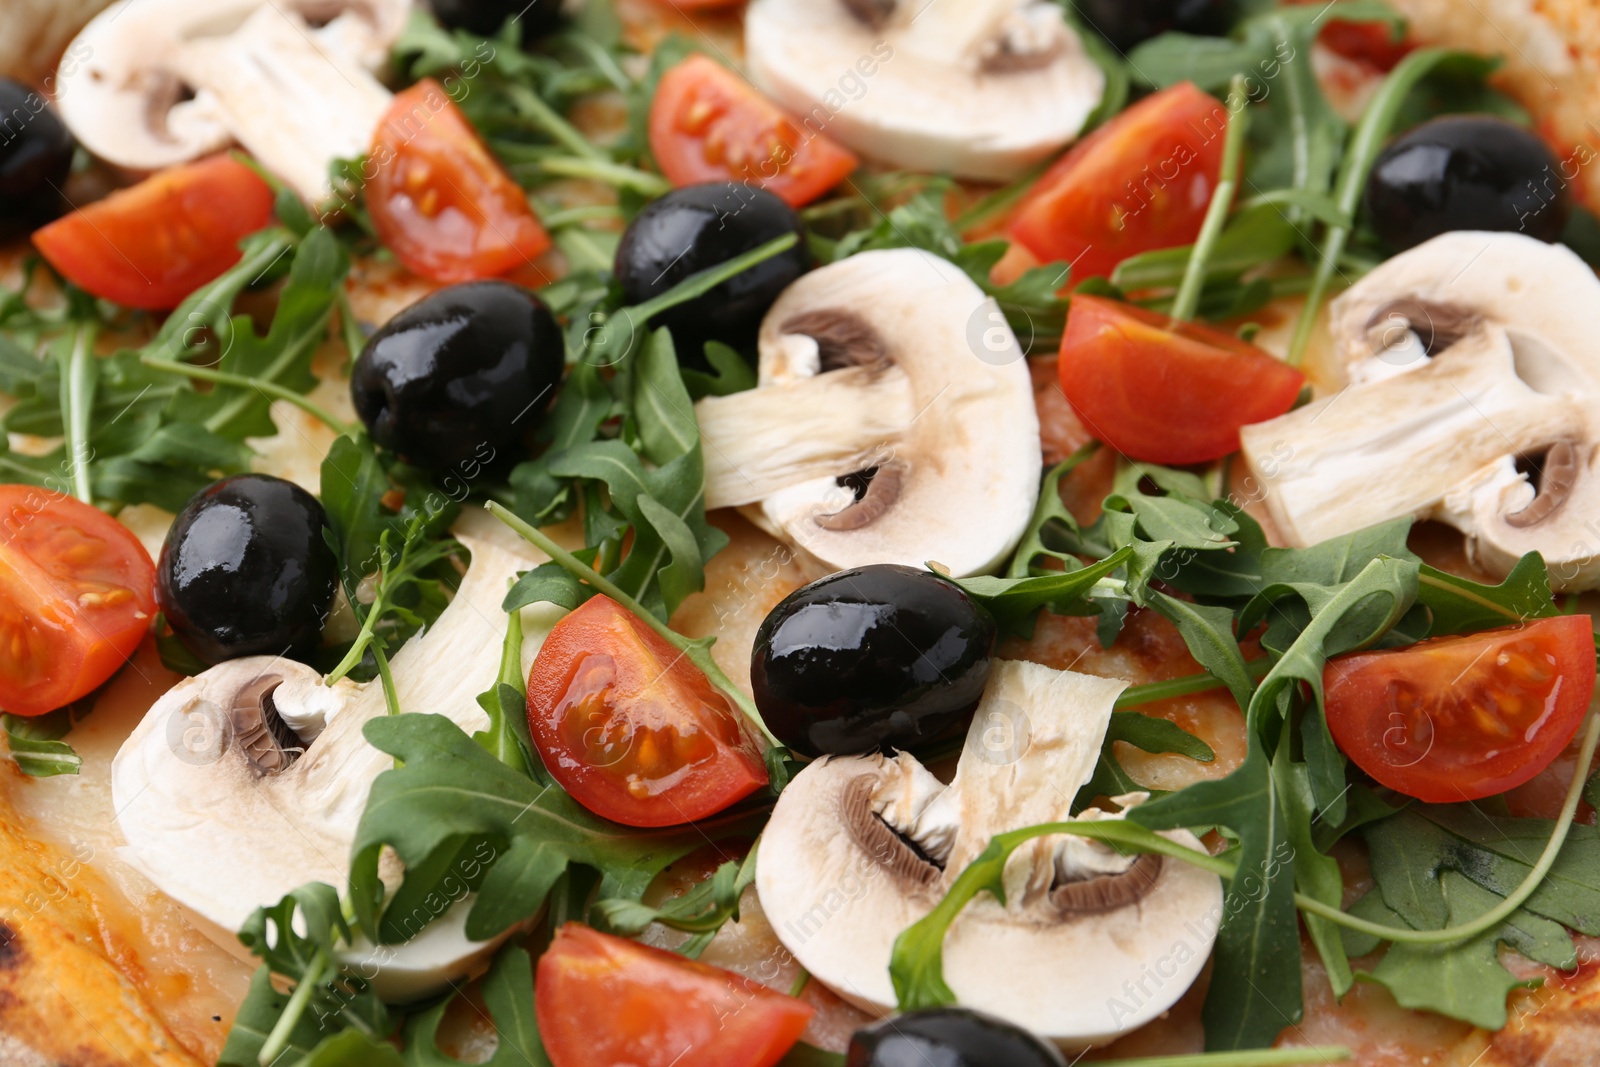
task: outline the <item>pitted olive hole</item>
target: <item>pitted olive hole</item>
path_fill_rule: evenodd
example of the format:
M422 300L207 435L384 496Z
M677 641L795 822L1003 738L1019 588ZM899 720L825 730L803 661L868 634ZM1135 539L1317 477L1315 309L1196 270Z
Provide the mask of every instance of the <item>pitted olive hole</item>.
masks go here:
M1048 898L1063 916L1102 914L1136 904L1154 888L1162 871L1164 859L1160 854L1148 853L1139 856L1126 871L1116 874L1101 875L1087 879L1061 882L1052 887Z
M1524 475L1535 490L1535 499L1525 507L1506 516L1506 523L1515 528L1530 528L1547 520L1559 512L1570 498L1579 476L1581 459L1578 447L1569 440L1553 443L1544 453L1519 455L1515 461L1518 472Z
M846 786L841 797L841 817L847 831L859 848L885 871L896 884L907 890L932 887L943 874L943 865L915 842L885 821L873 808L873 782L869 776L860 776L851 780Z
M283 681L279 676L262 676L237 693L230 713L233 731L241 750L257 773L264 776L281 773L294 763L305 751L305 745L291 727L283 720L274 703L274 694Z

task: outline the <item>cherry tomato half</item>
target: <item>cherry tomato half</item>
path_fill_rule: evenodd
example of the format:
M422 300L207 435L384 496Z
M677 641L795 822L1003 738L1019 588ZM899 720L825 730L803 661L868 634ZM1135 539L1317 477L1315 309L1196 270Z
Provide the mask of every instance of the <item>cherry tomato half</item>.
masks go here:
M1272 355L1229 334L1197 324L1176 322L1144 309L1088 295L1073 296L1059 361L1060 383L1066 398L1091 433L1131 459L1178 466L1216 459L1240 449L1240 427L1282 415L1296 402L1305 376Z
M760 747L745 729L741 715L690 661L637 618L606 596L596 596L561 620L543 644L529 676L527 691L529 723L533 739L553 777L580 803L598 815L626 825L644 827L678 825L715 814L768 782Z
M661 78L648 120L651 149L664 175L678 187L710 181L733 180L761 186L797 208L810 203L839 184L859 167L857 157L820 132L805 128L734 73L707 56L697 53L667 71Z
M1459 802L1494 795L1529 781L1561 754L1581 724L1595 688L1596 661L1592 619L1584 614L1536 620L1523 626L1427 640L1403 649L1349 654L1331 659L1324 672L1326 718L1337 745L1363 770L1384 785L1429 803Z
M65 278L94 295L124 306L150 310L172 309L196 289L221 275L241 259L240 240L272 221L274 194L265 181L247 166L226 153L165 170L127 189L119 190L34 232L31 239L41 254Z
M26 716L40 715L69 704L98 688L133 654L149 627L156 609L154 593L155 565L135 535L106 514L73 498L32 486L0 485L0 710Z
M669 1067L692 1064L720 1067L769 1067L778 1062L802 1035L815 1009L749 978L658 949L570 923L562 927L537 966L535 1004L540 1033L553 1067Z
M1220 174L1228 112L1224 104L1186 81L1153 95L1131 107L1075 145L1040 180L1021 203L1009 227L1010 234L1043 262L1062 261L1071 264L1074 281L1108 275L1121 260L1146 251L1190 244L1198 237Z
M550 248L550 239L533 212L526 195L483 144L473 127L436 81L426 78L397 95L376 133L368 161L366 203L379 237L409 271L437 282L452 283L499 276L530 264Z

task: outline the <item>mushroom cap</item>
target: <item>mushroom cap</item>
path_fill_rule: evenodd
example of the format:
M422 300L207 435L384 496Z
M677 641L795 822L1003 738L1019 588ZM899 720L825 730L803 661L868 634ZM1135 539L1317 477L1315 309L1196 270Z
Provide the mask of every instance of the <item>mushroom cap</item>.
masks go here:
M389 94L367 73L381 66L410 14L409 0L121 0L91 20L74 42L58 79L60 116L85 148L111 163L136 170L157 170L219 150L239 140L263 158L274 154L266 131L269 120L289 134L310 123L350 154L365 152ZM338 107L349 115L332 114L313 90L330 86L339 90ZM286 45L295 55L278 66L266 55ZM328 160L315 159L304 166L323 168L312 187L320 187ZM304 174L285 175L297 189L309 183Z
M156 702L120 749L112 763L112 796L129 858L157 887L205 921L198 924L228 949L242 951L234 935L254 911L312 880L343 888L348 879L351 846L372 782L393 760L367 743L360 730L368 719L387 714L380 684L340 682L330 689L312 668L274 656L227 661L176 685ZM514 574L536 563L531 551L501 534L491 518L477 511L464 515L455 532L472 553L472 564L455 597L428 632L408 642L392 659L392 672L402 707L444 714L469 733L486 727L488 718L473 698L497 678L504 632L500 602ZM467 971L492 944L467 942L463 936L466 908L458 905L411 943L382 950L378 989L385 995L424 993ZM558 613L542 608L526 611L524 655L530 660ZM343 958L356 963L370 957L374 948L357 942ZM262 719L264 693L278 714Z
M945 788L909 754L818 760L798 774L781 795L760 845L756 883L763 909L784 945L813 976L864 1010L886 1015L896 1002L888 967L895 937L932 910L967 863L999 832L1069 818L1073 796L1092 772L1114 701L1124 684L1027 663L999 662L973 724L954 780ZM1222 892L1218 876L1178 861L1130 861L1077 838L1040 838L1016 850L1005 870L1006 904L981 893L952 924L944 944L944 976L962 1005L998 1015L1074 1049L1103 1044L1159 1015L1180 997L1205 965L1221 914ZM1075 868L1072 876L1117 871L1129 899L1095 911L1087 901L1109 883L1064 879L1062 868ZM1191 848L1201 847L1192 835L1180 830L1164 835Z
M1036 0L963 0L958 4L933 5L912 0L872 4L857 0L753 0L745 22L746 55L753 81L795 115L807 132L827 134L863 154L896 166L986 181L1007 181L1074 140L1104 94L1105 78L1055 4ZM890 11L876 26L852 12L875 7Z
M1331 324L1345 390L1272 421L1244 428L1243 453L1267 491L1265 500L1289 541L1303 546L1398 517L1432 518L1452 524L1465 533L1468 556L1489 572L1504 576L1527 551L1543 552L1556 588L1579 589L1600 585L1600 544L1592 534L1600 515L1600 477L1595 467L1600 428L1600 343L1588 321L1588 310L1600 304L1600 278L1570 250L1515 233L1452 232L1392 258L1362 279L1331 306ZM1516 468L1520 457L1539 473L1534 484Z
M925 251L897 249L862 253L805 275L783 292L762 323L758 389L697 404L707 455L707 507L753 504L745 512L770 532L839 570L886 562L920 567L932 559L959 576L991 570L1017 545L1037 499L1042 462L1037 415L1025 357L996 305L958 267Z

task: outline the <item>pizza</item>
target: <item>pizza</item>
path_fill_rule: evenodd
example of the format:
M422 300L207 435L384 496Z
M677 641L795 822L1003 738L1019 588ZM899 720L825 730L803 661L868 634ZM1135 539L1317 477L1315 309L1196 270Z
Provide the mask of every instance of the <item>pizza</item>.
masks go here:
M0 18L0 421L0 1065L670 1067L1143 1064L1584 1065L1600 1062L1600 828L1596 828L1593 591L1600 587L1597 301L1600 12L1580 1L594 0L225 0L12 5Z

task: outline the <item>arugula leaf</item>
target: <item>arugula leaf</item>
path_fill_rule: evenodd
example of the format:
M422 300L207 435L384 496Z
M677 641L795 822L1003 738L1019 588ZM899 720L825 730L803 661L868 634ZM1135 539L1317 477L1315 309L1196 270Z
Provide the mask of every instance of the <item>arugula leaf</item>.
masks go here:
M1251 729L1246 761L1226 778L1200 782L1137 807L1128 813L1129 821L1152 831L1193 826L1227 826L1238 836L1237 875L1228 885L1215 947L1212 985L1202 1012L1208 1051L1269 1047L1283 1027L1303 1015L1299 935L1294 890L1297 857L1286 826L1285 808L1259 733Z
M257 971L219 1059L220 1067L259 1067L264 1050L268 1051L267 1062L294 1062L278 1060L287 1049L299 1053L303 1064L327 1037L346 1031L356 1032L357 1038L340 1040L337 1049L367 1038L380 1040L394 1031L397 1022L364 979L338 970L332 961L338 945L351 943L351 930L345 919L337 892L327 885L312 882L289 893L276 905L257 909L239 932L240 941L264 963ZM280 995L271 980L274 973L297 984L295 994ZM324 1049L321 1062L339 1063Z
M0 727L5 733L7 747L19 770L30 776L39 778L80 774L82 760L68 744L62 740L74 725L70 707L42 716L24 718L8 713L0 713Z
M558 878L574 863L602 872L601 898L637 899L659 869L720 833L748 832L760 816L733 812L689 829L643 833L616 826L589 813L557 787L542 786L490 756L447 719L426 713L369 720L363 729L366 740L403 763L376 778L354 840L350 889L354 912L363 929L379 944L401 942L416 933L414 917L391 904L378 873L379 854L390 847L407 868L400 895L425 896L451 874L451 859L471 841L485 846L490 858L466 927L468 937L482 941L537 913Z
M1418 805L1364 829L1376 888L1354 906L1351 913L1418 930L1434 930L1467 922L1493 909L1526 878L1533 865L1524 859L1541 852L1554 828L1549 820L1503 818L1490 815L1474 804L1444 806ZM1402 1006L1430 1010L1492 1030L1506 1025L1506 994L1521 983L1501 964L1496 946L1504 944L1537 962L1564 968L1572 966L1576 954L1567 926L1586 933L1596 928L1600 893L1600 830L1574 824L1551 873L1521 908L1500 925L1468 941L1437 945L1396 943L1364 978L1387 986ZM1365 955L1377 948L1378 938L1347 931L1344 945L1352 954Z
M758 846L751 848L742 861L730 861L719 866L713 874L683 894L668 901L658 908L652 908L636 900L614 899L597 902L594 911L615 932L624 936L637 936L653 923L659 923L672 929L693 934L677 951L690 958L698 958L725 923L739 920L739 907L742 894L755 880Z
M1115 742L1125 742L1147 753L1176 753L1201 762L1212 762L1216 755L1208 744L1168 720L1125 710L1111 716L1093 777L1081 788L1073 804L1073 813L1077 814L1099 797L1114 797L1137 791L1150 792L1152 796L1164 795L1161 791L1150 789L1131 778L1115 756Z
M520 610L513 609L508 612L501 667L495 686L477 697L477 702L489 717L489 726L472 737L483 749L502 763L532 777L534 773L533 745L526 718L527 708L522 662L523 631Z
M949 579L991 612L1003 628L1017 628L1034 617L1041 608L1047 606L1056 614L1092 614L1097 610L1088 600L1098 585L1125 564L1132 557L1132 550L1124 548L1087 567L1073 559L1074 566L1062 571L1053 571L1027 577L1003 578L984 575Z
M1431 617L1427 637L1466 633L1524 623L1528 620L1553 616L1557 611L1544 562L1539 553L1529 553L1522 558L1499 586L1482 585L1423 564L1419 573L1418 600L1429 609Z
M497 1048L488 1059L480 1062L487 1067L551 1067L540 1037L534 1012L534 976L532 960L526 950L515 944L509 944L501 949L481 985L481 997L497 1034ZM457 993L436 1006L409 1019L405 1027L403 1062L406 1067L464 1067L463 1063L439 1050L436 1034L453 1001L463 994Z

